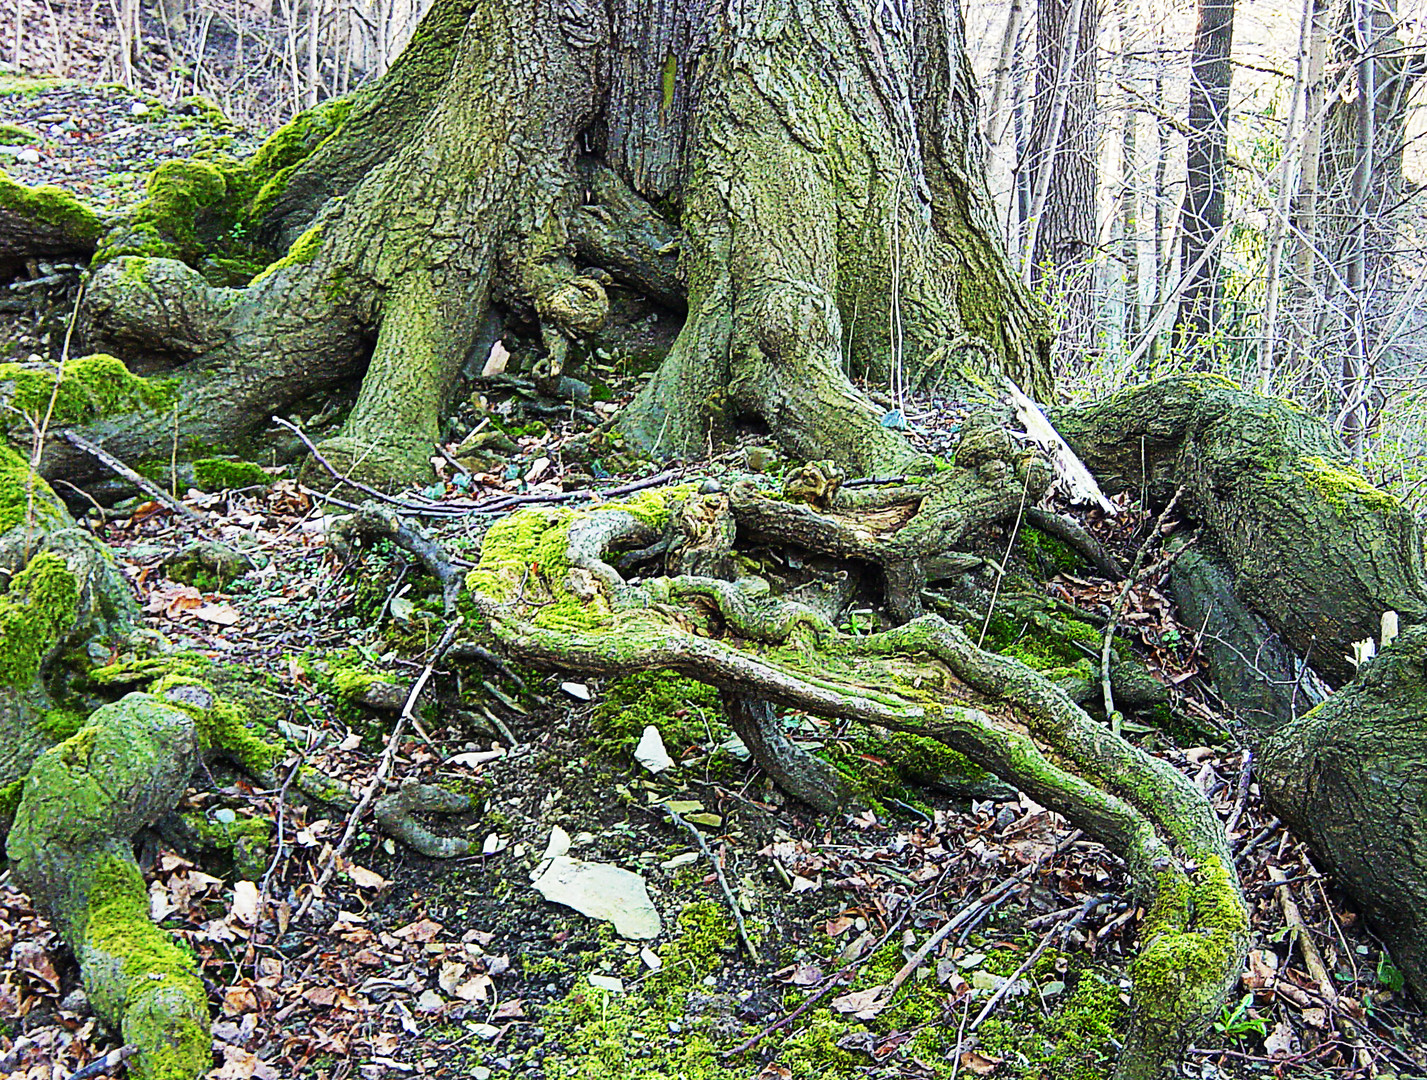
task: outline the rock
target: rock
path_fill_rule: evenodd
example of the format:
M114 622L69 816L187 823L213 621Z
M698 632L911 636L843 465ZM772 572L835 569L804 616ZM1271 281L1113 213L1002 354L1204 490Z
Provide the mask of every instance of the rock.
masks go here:
M534 888L548 900L570 907L589 917L613 923L617 932L626 939L645 940L656 938L663 928L660 916L649 898L644 879L639 875L608 864L587 862L564 856L551 858L548 868L534 883Z
M575 682L563 682L559 688L570 697L583 702L588 702L593 698L587 685Z
M670 768L675 764L665 748L658 727L649 724L644 730L641 738L634 752L635 760L652 773L657 774Z
M150 110L148 106L142 102L135 101L130 107L129 111L131 116L140 117L147 115Z
M639 954L642 962L652 971L656 972L662 969L663 961L661 957L647 946L641 949Z
M617 977L601 975L589 975L588 980L592 986L614 993L624 994L624 985L621 979Z
M16 159L20 162L26 164L38 164L41 159L39 152L30 146L21 150L16 155Z

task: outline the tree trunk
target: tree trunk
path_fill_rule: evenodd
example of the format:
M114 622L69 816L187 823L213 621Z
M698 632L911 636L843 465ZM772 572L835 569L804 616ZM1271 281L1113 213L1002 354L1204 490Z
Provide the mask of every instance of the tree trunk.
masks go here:
M1037 32L1036 115L1032 131L1029 161L1036 194L1032 205L1027 243L1023 252L1023 280L1032 285L1042 284L1060 324L1062 350L1083 348L1094 341L1094 291L1091 287L1091 258L1097 246L1097 36L1100 10L1096 0L1049 0L1039 5Z
M180 366L178 415L109 417L89 437L132 463L168 458L175 424L193 447L230 444L303 396L361 378L361 393L341 435L320 447L326 459L377 484L402 485L425 477L442 410L492 303L512 318L539 322L551 372L559 373L571 341L599 329L608 305L598 278L577 273L574 257L668 296L671 273L631 272L633 238L657 235L655 206L679 210L688 321L661 371L620 423L624 435L652 455L701 455L744 417L767 425L794 456L835 459L856 472L910 465L914 456L848 374L882 382L894 395L942 379L1002 371L1035 392L1049 392L1048 343L1038 308L1009 274L990 216L959 12L945 0L904 17L894 5L859 15L831 0L746 4L628 0L615 5L438 0L403 57L380 82L354 96L336 133L269 179L252 202L259 234L289 245L287 255L241 290L217 290L166 262L110 262L91 286L87 325L117 349L163 348ZM42 463L47 475L86 476L94 467L58 443ZM606 205L592 178L613 174L628 195ZM594 197L611 229L590 229L585 204ZM670 261L674 239L653 254Z
M1231 57L1235 0L1199 0L1191 66L1189 107L1188 176L1181 220L1181 272L1191 277L1181 296L1176 321L1176 336L1191 342L1210 333L1217 324L1219 256L1213 252L1193 269L1224 224L1229 91L1232 76Z

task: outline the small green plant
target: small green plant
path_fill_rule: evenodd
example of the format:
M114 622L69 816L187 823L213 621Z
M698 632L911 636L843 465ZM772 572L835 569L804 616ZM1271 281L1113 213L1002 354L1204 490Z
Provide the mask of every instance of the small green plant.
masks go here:
M1268 1022L1265 1018L1251 1014L1249 1010L1253 1002L1253 995L1249 992L1231 1008L1226 1004L1221 1011L1220 1017L1213 1025L1214 1030L1227 1038L1241 1038L1249 1033L1263 1038L1268 1032Z
M1376 971L1378 981L1385 988L1395 993L1402 991L1405 985L1405 978L1403 972L1395 966L1387 954L1383 953L1379 958Z

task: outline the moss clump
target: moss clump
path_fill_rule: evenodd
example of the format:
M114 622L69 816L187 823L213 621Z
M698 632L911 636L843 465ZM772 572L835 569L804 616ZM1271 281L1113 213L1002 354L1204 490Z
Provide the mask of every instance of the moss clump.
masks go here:
M190 261L196 258L201 248L198 225L201 212L218 206L230 197L229 178L226 170L215 162L199 158L165 161L149 176L146 187L146 198L134 208L124 226L105 236L95 253L95 263L99 264L126 255L169 257Z
M722 965L724 951L732 944L733 932L726 912L717 901L707 900L689 904L678 916L679 936L660 951L664 965L639 990L616 996L590 985L582 975L564 999L543 1008L540 1020L547 1034L541 1066L549 1080L602 1080L637 1076L645 1080L717 1080L730 1075L705 1027L710 1021L702 1018L690 1022L687 1007L690 991ZM669 1033L668 1023L688 1024L693 1029L679 1034Z
M207 1071L212 1059L209 1025L195 1022L197 1017L207 1018L207 997L198 975L196 959L148 919L148 892L135 864L104 853L92 873L87 908L79 930L81 962L103 963L105 957L119 970L117 993L111 998L101 993L94 1003L102 1014L123 1016L122 1035L125 1042L139 1046L143 1052L130 1064L136 1076L153 1080L188 1080ZM175 998L183 1000L184 1006L176 1008Z
M269 485L272 478L261 466L250 462L217 458L204 458L193 461L195 483L205 491L216 491Z
M103 226L97 213L68 192L55 186L47 185L34 188L19 184L0 170L0 207L13 210L16 214L60 229L77 242L88 243L97 240L103 230Z
M328 100L298 115L271 135L253 156L248 167L256 186L256 192L244 216L251 220L260 220L268 213L286 188L293 169L317 149L339 129L351 111L352 103L350 97Z
M12 579L8 593L0 596L0 684L18 688L25 686L38 676L44 657L58 644L73 625L79 598L79 585L63 559L55 554L46 552L37 555Z
M221 698L210 685L189 675L171 674L160 679L148 691L158 697L165 697L166 692L180 686L196 686L202 688L213 703L205 709L179 700L168 700L170 704L193 715L201 751L221 751L248 771L259 773L271 770L283 756L285 748L281 742L269 742L256 732L246 710L234 702Z
M1160 875L1158 896L1146 918L1142 934L1143 945L1130 966L1138 1006L1150 1014L1177 1021L1214 990L1228 968L1234 963L1239 945L1248 931L1247 913L1234 881L1217 856L1210 855L1201 862L1188 881L1168 872Z
M1061 999L1049 1016L1041 1017L1039 1005L1026 1004L1009 1011L1007 1018L987 1020L979 1032L985 1050L1012 1063L1013 1075L1030 1080L1052 1075L1060 1080L1104 1080L1111 1075L1116 1057L1115 1043L1122 1037L1128 1011L1117 988L1094 972L1081 972L1072 991Z
M1083 557L1066 543L1028 526L1019 531L1017 542L1023 557L1034 566L1051 568L1056 572L1071 574L1076 573L1085 565Z
M1334 465L1321 456L1307 456L1300 459L1300 470L1309 487L1329 504L1338 515L1346 513L1351 501L1377 513L1391 514L1402 508L1397 499L1369 483L1361 474L1349 467Z
M592 724L604 745L620 753L631 752L647 725L658 727L665 742L675 754L680 747L705 742L712 728L715 740L721 741L728 733L717 691L706 684L665 671L644 671L622 677L610 684L592 716Z
M37 133L20 125L6 122L0 122L0 145L11 146L27 145L40 142L41 138Z
M147 379L130 373L121 360L108 354L94 354L67 361L58 371L58 388L56 392L56 367L52 365L0 364L0 391L6 395L7 405L40 423L49 414L52 424L76 424L124 412L168 409L174 404L175 394L171 383Z
M322 224L318 222L299 236L291 245L286 255L269 266L251 280L250 286L256 284L283 269L294 266L310 264L316 257L321 248Z
M567 550L570 525L579 518L606 510L625 511L653 529L666 526L675 507L693 492L692 484L651 489L631 498L582 512L566 508L524 510L508 516L489 528L482 541L480 562L466 577L467 589L504 603L520 598L533 606L528 618L538 628L574 632L607 629L613 624L613 613L602 589L588 599L572 591L568 579L570 571Z
M61 505L47 484L32 471L25 460L0 439L0 534L33 518L38 523L47 523L62 519Z
M48 710L40 715L37 722L37 727L56 742L62 741L76 734L87 723L88 715L80 711L61 707Z

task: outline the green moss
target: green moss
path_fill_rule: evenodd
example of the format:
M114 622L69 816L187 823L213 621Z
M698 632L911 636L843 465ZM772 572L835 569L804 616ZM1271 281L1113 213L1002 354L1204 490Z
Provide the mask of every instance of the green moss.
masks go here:
M311 227L294 240L285 256L272 264L251 280L250 285L255 285L279 271L293 266L310 264L314 260L321 249L322 226L319 222Z
M222 698L211 686L199 679L189 675L171 674L159 679L149 691L162 699L166 691L185 684L203 687L214 703L205 709L177 701L169 702L194 716L200 748L205 751L216 750L226 754L244 768L259 773L272 769L285 753L285 746L279 742L270 742L258 734L247 710L236 703Z
M60 503L47 484L30 469L28 463L0 439L0 534L33 518L36 523L49 523L60 519L63 514Z
M135 1076L149 1080L188 1080L207 1071L212 1061L211 1036L206 1024L193 1023L193 1017L207 1015L207 997L198 975L196 959L148 919L149 900L142 876L133 863L105 853L92 872L87 909L80 931L84 952L112 957L118 968L120 987L113 1000L98 999L95 1005L115 1016L123 1002L123 1040L144 1050L129 1066ZM173 998L182 998L189 1008L175 1010Z
M1032 527L1026 526L1019 532L1017 542L1023 557L1033 564L1043 563L1058 572L1072 574L1079 572L1086 565L1083 557L1067 544Z
M539 1019L546 1033L541 1066L549 1080L605 1080L637 1076L644 1080L718 1080L731 1074L719 1058L705 1020L690 1021L687 1009L689 994L703 978L721 968L725 950L732 946L733 932L726 910L718 901L706 900L689 904L678 916L679 935L659 951L664 965L638 989L617 996L590 985L582 974L565 998L544 1008ZM668 1029L670 1021L692 1028L674 1035ZM623 951L616 946L605 950L605 957L623 957Z
M264 873L268 860L268 851L274 832L274 825L271 819L263 816L238 816L229 811L230 820L218 820L201 811L182 814L182 819L189 832L202 846L230 854L235 872L244 879L255 880Z
M0 832L7 832L20 802L24 788L24 779L19 779L0 787Z
M467 589L504 603L520 598L533 608L526 616L538 628L573 632L607 629L613 625L613 613L602 590L589 600L571 591L568 579L570 568L566 552L570 525L579 518L608 509L625 511L652 528L661 528L668 523L674 507L693 493L692 484L646 490L631 498L580 511L564 508L522 510L494 524L483 537L480 562L466 577Z
M63 559L55 554L46 552L37 555L11 580L8 593L0 596L0 684L22 688L38 676L44 656L60 642L73 624L79 599L79 585Z
M1217 856L1210 855L1199 864L1187 881L1168 871L1160 875L1158 898L1147 915L1142 934L1143 945L1129 967L1138 1005L1148 1013L1175 1021L1215 990L1227 969L1235 963L1239 943L1248 932L1248 916L1234 881Z
M97 240L104 228L97 213L68 192L53 186L28 187L15 182L0 170L0 207L14 210L17 214L61 229L69 236L79 241Z
M37 133L20 125L6 122L0 122L0 145L9 146L27 145L41 142L41 138Z
M632 752L646 726L657 726L666 744L675 754L682 747L707 741L710 728L717 742L729 734L717 691L706 684L665 671L643 671L619 678L608 686L592 716L592 725L604 746L620 753Z
M1304 456L1299 462L1300 471L1310 488L1320 495L1340 516L1348 510L1350 503L1363 506L1373 512L1391 514L1401 510L1401 503L1394 497L1372 485L1360 473L1348 466L1332 464L1321 456Z
M217 458L203 458L193 461L195 483L206 492L270 485L272 478L262 467L250 462Z
M1041 1017L1039 1004L1032 1004L1034 993L1020 1000L1026 1003L1012 1008L1002 1017L989 1019L979 1030L983 1046L988 1053L1006 1059L1011 1065L1011 1074L1029 1080L1052 1076L1060 1080L1104 1080L1111 1075L1116 1055L1116 1042L1122 1039L1128 1011L1117 988L1095 972L1080 972L1073 990L1060 999L1048 1016Z
M37 727L56 742L63 741L78 732L87 722L88 714L77 710L62 708L56 708L45 711L38 719Z
M195 157L164 162L148 178L145 198L131 211L124 226L107 234L95 252L96 265L126 255L170 257L192 262L199 252L198 220L200 212L218 206L237 192L230 192L228 171L216 162Z
M0 364L0 389L5 392L9 406L38 422L44 421L53 398L52 424L74 424L126 412L146 410L166 410L174 404L175 394L171 382L144 378L130 373L121 360L107 354L94 354L67 361L59 371L58 388L56 392L56 369L54 365Z

